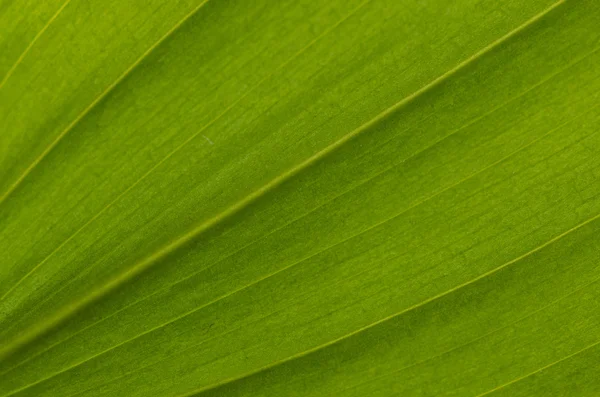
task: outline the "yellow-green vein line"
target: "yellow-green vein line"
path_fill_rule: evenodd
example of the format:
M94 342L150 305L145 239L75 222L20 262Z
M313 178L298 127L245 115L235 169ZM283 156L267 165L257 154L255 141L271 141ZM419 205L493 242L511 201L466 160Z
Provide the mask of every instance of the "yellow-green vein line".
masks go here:
M230 383L238 381L268 370L283 364L309 355L341 342L381 324L405 314L462 289L500 271L540 251L563 238L573 232L591 223L596 220L600 219L600 213L555 237L545 243L510 261L489 271L484 273L477 277L439 294L425 300L402 311L386 317L326 343L296 354L285 359L280 360L243 375L227 379L219 383L202 388L191 393L179 397L191 397L206 391L220 387Z
M119 343L103 351L85 359L46 378L18 390L20 391L27 388L47 380L81 365L112 350L128 343L136 339L175 322L216 303L288 270L320 254L381 226L403 215L442 194L502 163L525 150L533 146L561 128L597 108L598 104L587 111L572 119L563 123L504 157L453 184L414 204L408 208L395 215L365 229L336 243L314 253L309 256L262 277L248 284L227 293L207 303L186 312L168 321L143 332L129 339ZM424 152L446 138L444 138L421 151ZM503 265L488 273L491 274L508 265ZM454 289L439 295L439 297L449 294ZM417 306L421 306L437 298L433 298ZM409 309L389 318L406 313ZM165 288L168 288L186 279L184 279ZM127 307L131 306L140 301L133 303ZM476 279L466 284L479 280ZM526 90L527 92L534 88ZM539 250L544 247L538 247Z
M128 68L94 100L64 129L58 135L46 149L34 160L0 198L0 205L12 194L23 181L33 170L58 144L81 120L117 86L152 52L158 47L177 30L201 8L209 0L204 0L168 31L155 43L151 46Z
M598 341L562 358L544 366L536 370L497 387L481 394L475 397L481 397L489 395L504 388L537 374L553 366L572 358L593 348L596 346L600 345L600 341Z
M197 132L182 143L158 163L150 169L133 184L120 194L116 198L103 208L93 217L89 220L67 239L56 248L45 258L35 266L5 294L0 300L4 299L12 291L22 282L32 274L52 256L57 252L103 213L110 208L122 197L126 194L172 156L190 142L199 136L203 136L202 132L217 121L232 109L246 97L261 85L311 47L317 42L335 29L371 0L366 0L330 28L314 39L311 42L296 53L287 61L281 65L273 72L259 81L259 83L235 101L216 117L208 123ZM0 358L16 347L11 344L8 348L0 349ZM23 336L21 339L26 340Z
M36 35L33 39L6 74L4 78L0 84L0 91L4 86L5 84L27 55L35 44L57 18L64 8L69 4L71 0L66 0L64 3L55 13L48 21L44 26Z
M383 120L388 116L425 93L433 89L465 67L521 32L541 19L555 9L566 2L566 0L560 0L551 6L480 50L454 67L410 95L404 98L375 117L344 136L291 169L283 173L259 189L250 194L226 210L198 226L134 265L130 268L91 293L79 302L64 309L52 319L37 329L25 334L8 347L0 351L0 356L4 355L60 322L83 307L107 293L132 277L142 272L152 264L165 257L190 241L198 235L231 216L282 183L336 150L360 134Z

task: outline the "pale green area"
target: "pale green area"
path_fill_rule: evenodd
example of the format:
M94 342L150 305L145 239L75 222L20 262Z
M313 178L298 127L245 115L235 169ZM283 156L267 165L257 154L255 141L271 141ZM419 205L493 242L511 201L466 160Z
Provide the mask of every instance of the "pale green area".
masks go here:
M0 90L0 396L503 396L598 396L600 392L600 8L595 0L553 0L210 1L70 1L48 26L39 16L53 17L59 5L23 2L21 17L31 15L28 39L45 29L30 47L31 40L0 40L10 52L3 70L27 50ZM0 38L14 33L0 1Z

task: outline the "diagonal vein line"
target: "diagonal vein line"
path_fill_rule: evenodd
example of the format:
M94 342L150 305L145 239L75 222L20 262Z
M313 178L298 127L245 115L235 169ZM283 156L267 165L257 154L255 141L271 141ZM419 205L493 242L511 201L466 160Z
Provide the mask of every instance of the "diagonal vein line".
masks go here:
M400 162L388 167L349 189L339 194L299 217L294 219L280 227L273 230L261 237L252 241L223 258L218 260L206 267L159 289L150 294L123 307L67 337L51 345L45 349L1 373L1 377L31 360L65 342L79 334L116 315L121 312L197 275L210 269L249 247L313 213L340 197L349 193L379 176L436 146L450 137L474 124L543 85L557 76L565 72L575 65L581 62L597 52L600 48L598 47L569 63L563 68L547 77L489 111L456 129L449 134L425 148L414 153ZM409 207L398 214L368 229L364 230L322 250L301 261L303 261L368 231L372 228L379 226L394 219L468 180L503 162L535 144L566 125L596 109L599 105L596 105L572 119L565 122L504 157L450 186ZM250 284L241 289L243 289L250 286Z
M48 21L45 25L36 35L33 39L6 74L4 78L0 83L0 91L4 86L5 84L24 59L35 44L57 18L64 8L69 4L71 0L66 0L65 2Z
M47 330L57 325L82 308L106 294L140 273L157 261L167 256L192 240L198 235L233 215L273 189L311 165L332 153L354 138L386 118L388 116L425 93L435 88L459 71L526 29L566 2L566 0L560 0L551 6L477 52L412 94L404 98L375 117L344 136L337 141L318 152L303 162L282 174L231 207L193 229L134 265L130 268L91 293L80 301L58 312L56 316L35 329L19 337L10 345L0 351L0 357L8 354Z
M489 395L493 393L525 379L535 375L560 363L566 361L575 357L599 345L600 345L600 340L587 346L577 351L551 363L544 366L536 370L497 387L493 389L478 395L475 397L481 397Z
M27 176L42 160L62 139L71 130L105 97L117 86L153 51L158 47L167 39L190 18L197 13L208 0L204 0L164 35L135 61L116 81L109 86L70 124L63 131L51 144L32 164L0 199L0 205L18 186ZM59 250L83 230L87 226L113 205L116 201L136 185L152 171L156 166L122 193L114 200L105 207L56 248L45 258L35 266L3 295L0 299L1 302L26 279L32 274L44 263ZM157 164L158 167L166 158Z
M195 138L202 135L202 132L232 109L248 95L306 51L325 36L333 31L371 0L366 0L341 19L330 28L314 39L306 46L301 49L272 73L265 77L255 86L245 94L233 103L219 115L178 147L166 157L157 164L92 218L52 252L41 262L37 265L3 296L0 301L3 299L20 284L23 280L29 276L61 248L65 245L109 208L113 205L123 196L169 158ZM20 345L25 343L31 338L35 338L36 331L18 338L16 342L5 348L0 350L0 357L10 353ZM236 212L236 208L232 207L227 211L206 222L204 230L212 226L211 222L216 223L220 220L214 221L221 216L226 217ZM121 277L117 280L112 280L106 287L106 291L100 291L99 296L113 288L112 281L116 281L116 285L120 284ZM124 281L138 273L130 271L136 269L132 269L122 274ZM96 299L96 294L89 299L79 303L81 307ZM158 255L146 258L151 263L163 256ZM251 202L250 196L248 196L245 201L237 203L239 207L243 207L246 201ZM50 328L54 325L54 321L61 322L57 319L53 319L44 329ZM64 312L71 314L77 309L68 308ZM183 245L190 239L184 240L178 240ZM257 197L263 193L258 192ZM171 251L163 253L166 255Z
M71 394L66 397L72 397L109 384L119 379L121 379L134 373L155 365L192 349L201 345L204 345L211 341L230 334L243 328L257 323L276 314L285 311L296 304L292 303L250 322L241 324L241 325L222 333L208 338L198 343L188 346L182 351L177 352L161 358L160 360L154 362L124 373L119 376L101 384L92 387L88 389ZM354 279L369 270L368 269L359 272L348 277L343 278L332 283L332 288L341 283L350 279ZM306 295L302 295L303 299Z
M166 322L156 326L85 359L47 377L16 391L17 392L28 388L71 370L83 364L141 337L164 327L238 293L288 270L320 254L381 226L395 219L427 202L443 193L452 189L492 168L534 145L574 120L594 110L598 104L579 116L560 125L501 159L466 177L448 187L437 192L425 199L420 201L401 212L374 225L304 258L223 295L211 301L184 313ZM452 289L396 314L365 327L366 329L419 307L472 283L487 275L492 274L513 263L533 253L538 251L572 231L577 229L599 217L598 215L550 241L520 257L458 287ZM145 298L124 307L121 311L144 300ZM97 323L94 323L84 329L91 327ZM184 280L182 280L169 286L170 287Z
M213 389L256 375L284 364L317 352L355 336L386 322L438 300L448 295L461 290L466 287L498 272L540 251L558 241L573 232L599 219L600 219L600 213L555 237L534 249L520 256L477 277L444 292L427 299L400 312L393 314L375 322L367 325L331 341L275 362L243 375L227 379L219 383L202 388L192 393L179 397L190 397L203 392Z
M203 132L233 109L244 99L276 74L309 49L328 34L333 31L371 0L366 0L337 22L314 39L271 73L266 76L262 79L253 87L227 107L226 109L183 142L171 152L151 168L143 175L91 218L70 236L39 263L35 266L7 292L0 299L0 301L10 294L13 290L47 261L64 246L88 226L91 224L136 186L144 180L170 158L199 136L204 137Z
M511 327L551 307L600 281L600 277L598 277L580 287L561 297L512 322L501 327L485 333L478 337L469 341L430 357L408 365L393 371L391 371L348 388L337 391L336 394L342 392L356 389L362 386L387 377L391 375L395 375L411 368L422 365L426 363L440 358L453 352L464 348L474 344L488 337ZM506 385L499 387L500 389ZM477 397L485 395L485 393ZM488 394L493 391L489 391Z
M415 366L423 364L429 361L450 353L461 348L463 348L511 326L533 316L538 313L583 290L591 285L600 281L600 277L593 280L540 308L506 325L492 331L486 333L466 343L445 351L437 355L417 362L387 374L377 377L376 379L382 378L391 374L403 371ZM158 329L175 321L228 297L257 283L273 276L295 265L303 262L330 248L328 247L286 268L276 272L248 285L238 289L230 293L191 311L169 322L154 328L151 331ZM193 347L204 344L212 340L235 331L243 327L238 327L219 335L218 335L195 345L187 347L185 350L178 353L179 355ZM110 383L125 376L154 365L165 360L160 360L157 362L138 368L101 385L105 385ZM120 346L143 335L139 335L112 348ZM262 317L249 324L256 323L266 317ZM342 390L350 390L362 385L362 383L351 388ZM69 396L74 396L84 392L79 392ZM94 356L95 357L105 353L106 351ZM97 387L93 387L84 391L88 391ZM168 356L172 358L175 354ZM351 278L356 278L356 274ZM334 285L340 282L338 280ZM359 233L356 237L363 233ZM357 273L360 274L365 271ZM82 364L80 363L74 366Z
M23 181L33 170L58 144L75 126L111 92L117 86L128 77L135 68L141 64L144 59L164 42L200 9L209 0L204 0L182 19L177 23L155 43L150 47L127 69L75 118L55 139L25 170L21 175L8 189L0 198L0 205L12 194Z

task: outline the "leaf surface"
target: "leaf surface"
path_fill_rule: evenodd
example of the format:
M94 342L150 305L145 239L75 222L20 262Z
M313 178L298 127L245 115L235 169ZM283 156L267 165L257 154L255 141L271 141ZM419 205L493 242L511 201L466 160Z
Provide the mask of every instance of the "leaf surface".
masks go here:
M596 395L599 391L600 320L598 313L600 254L600 135L600 11L593 0L533 1L257 1L219 0L70 2L0 6L0 65L4 74L0 95L0 209L0 396L475 396Z

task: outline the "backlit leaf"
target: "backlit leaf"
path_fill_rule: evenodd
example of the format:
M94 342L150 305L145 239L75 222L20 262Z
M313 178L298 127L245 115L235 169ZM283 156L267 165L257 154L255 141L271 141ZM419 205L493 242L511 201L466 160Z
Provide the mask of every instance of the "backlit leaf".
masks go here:
M0 396L72 397L103 396L600 396L600 6L595 0L281 0L95 0L0 1Z

